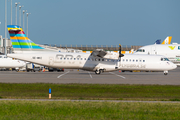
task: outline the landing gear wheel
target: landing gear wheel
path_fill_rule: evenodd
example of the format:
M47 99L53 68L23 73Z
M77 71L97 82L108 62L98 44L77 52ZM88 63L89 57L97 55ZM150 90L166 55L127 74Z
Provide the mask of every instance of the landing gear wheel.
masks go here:
M164 71L164 75L167 75L168 73L168 71Z
M96 70L95 73L97 74L101 74L102 70Z
M167 75L169 73L164 73L164 75Z

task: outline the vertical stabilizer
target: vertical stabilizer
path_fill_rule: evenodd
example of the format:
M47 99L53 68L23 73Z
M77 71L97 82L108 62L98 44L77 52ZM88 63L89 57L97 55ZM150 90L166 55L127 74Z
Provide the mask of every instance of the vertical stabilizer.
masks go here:
M172 36L168 36L162 43L163 44L171 44L171 42Z
M20 26L14 25L8 25L7 27L10 37L12 44L12 46L15 52L18 51L42 51L44 48L37 45L27 37L26 36L23 30Z
M155 44L161 44L161 39L157 39L159 40L156 40Z

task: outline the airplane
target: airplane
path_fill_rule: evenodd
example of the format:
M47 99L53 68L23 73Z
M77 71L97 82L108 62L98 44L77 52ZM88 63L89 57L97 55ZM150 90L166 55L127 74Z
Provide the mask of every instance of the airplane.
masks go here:
M16 60L15 60L11 58L9 58L4 55L0 55L0 68L4 68L2 69L7 68L16 68L18 70L20 68L25 66L26 65L24 61Z
M177 66L171 62L165 57L164 56L150 55L125 55L121 54L121 45L119 48L119 53L108 54L107 52L100 49L95 50L91 53L67 53L51 51L51 52L44 50L44 48L37 45L35 43L25 36L25 34L21 27L20 27L16 25L9 25L7 26L10 36L10 37L14 50L22 51L22 53L15 54L7 54L7 56L25 61L34 63L42 65L49 67L55 68L76 69L80 69L89 71L93 71L97 74L101 74L103 72L115 71L120 70L132 70L153 71L164 71L164 75L167 75L169 70L175 69ZM24 51L27 53L23 53Z
M173 43L175 44L157 44L147 45L140 48L135 52L133 53L135 54L139 54L143 55L141 54L156 55L161 55L165 56L172 62L178 66L180 66L180 44L179 44Z

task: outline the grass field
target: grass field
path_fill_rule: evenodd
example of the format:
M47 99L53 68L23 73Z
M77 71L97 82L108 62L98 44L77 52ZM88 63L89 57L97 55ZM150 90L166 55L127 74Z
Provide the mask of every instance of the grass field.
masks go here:
M180 86L162 85L112 85L103 84L105 85L95 84L46 84L42 83L24 84L16 84L0 83L0 98L14 98L19 99L23 98L24 99L47 99L49 95L48 91L50 87L52 91L52 99L89 99L99 100L97 99L104 100L146 100L167 101L180 101Z
M0 101L0 120L5 119L16 120L20 119L33 120L37 120L41 119L46 120L64 119L83 120L87 120L85 119L92 120L105 120L113 119L134 120L163 120L178 120L180 117L180 103L127 103L105 102L81 102L49 101Z

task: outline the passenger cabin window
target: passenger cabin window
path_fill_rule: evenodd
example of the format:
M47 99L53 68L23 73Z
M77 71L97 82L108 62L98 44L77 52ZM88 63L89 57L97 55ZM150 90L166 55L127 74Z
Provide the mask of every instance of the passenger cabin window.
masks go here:
M37 57L32 57L32 59L35 59Z
M135 61L138 62L138 60Z
M143 49L139 49L135 52L145 52L145 50Z
M145 62L145 60L142 61Z
M42 59L42 57L37 57L37 59Z

